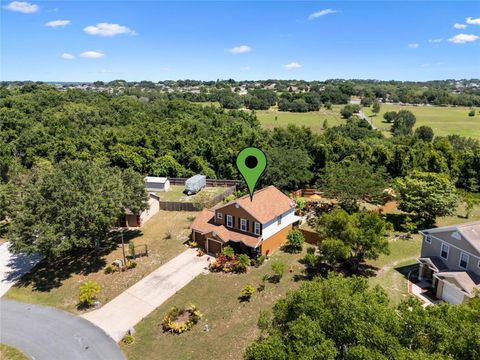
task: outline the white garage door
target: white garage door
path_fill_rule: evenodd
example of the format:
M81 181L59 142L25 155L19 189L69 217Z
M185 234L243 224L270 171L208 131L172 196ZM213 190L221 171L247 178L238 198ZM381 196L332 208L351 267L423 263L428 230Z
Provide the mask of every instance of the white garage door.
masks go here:
M444 282L443 292L442 297L445 301L451 304L459 304L463 303L464 296L462 292L456 287L446 282Z

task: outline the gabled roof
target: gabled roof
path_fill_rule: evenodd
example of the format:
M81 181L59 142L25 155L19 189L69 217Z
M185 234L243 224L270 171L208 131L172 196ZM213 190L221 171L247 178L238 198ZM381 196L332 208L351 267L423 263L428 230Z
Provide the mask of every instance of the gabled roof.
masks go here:
M450 235L456 232L460 233L465 240L476 250L480 253L480 221L471 222L457 225L436 228L428 229L420 232L426 234L431 234L436 236L441 235L439 236L444 240L448 239L441 236L443 234Z
M467 271L448 271L444 272L439 272L436 276L449 282L455 285L468 294L472 294L474 289L480 289L480 277L471 272Z
M145 182L154 183L164 183L169 179L166 177L160 177L146 176L144 180Z
M261 223L264 224L272 220L294 207L295 206L295 202L275 187L271 185L255 192L251 201L250 195L246 195L217 208L220 209L236 203Z

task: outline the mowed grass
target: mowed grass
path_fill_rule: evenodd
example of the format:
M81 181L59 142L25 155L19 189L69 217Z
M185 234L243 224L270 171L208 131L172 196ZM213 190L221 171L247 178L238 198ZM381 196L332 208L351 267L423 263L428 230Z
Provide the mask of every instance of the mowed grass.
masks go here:
M129 359L152 359L156 358L181 360L186 359L204 360L217 359L242 359L246 347L256 339L260 333L257 324L259 315L262 310L270 311L275 302L282 298L290 290L298 288L302 281L294 281L294 275L300 275L304 266L297 261L306 253L292 255L278 251L271 255L271 260L263 264L258 268L251 267L247 274L230 274L212 273L198 276L180 291L152 313L136 326L135 342L131 345L121 344L122 349ZM188 332L178 335L174 335L162 332L161 323L163 318L173 306L181 307L190 303L196 304L203 315L203 319ZM262 283L262 279L265 275L272 274L271 263L276 260L283 261L286 265L285 274L278 284L272 284L267 281L265 290L261 292L256 291L250 302L240 302L241 290L245 284L251 284L256 288ZM208 324L209 332L204 331L204 326Z
M333 105L331 111L323 107L318 111L314 112L299 113L279 111L273 109L269 110L261 110L255 112L263 128L272 129L276 127L286 127L290 124L295 124L293 125L310 127L314 132L319 133L323 130L323 124L326 119L330 127L346 123L345 120L341 118L340 111L343 106L339 105Z
M195 202L195 199L199 197L205 197L208 199L212 199L216 196L222 193L226 190L226 187L205 187L198 193L190 196L184 193L185 187L181 185L171 185L168 191L164 192L157 192L157 194L161 200L167 201L188 202Z
M157 268L185 250L184 242L188 239L190 233L189 225L197 213L193 212L174 212L160 211L146 223L139 232L129 232L125 234L125 250L127 257L129 254L128 239L136 245L147 244L149 256L136 258L137 267L126 271L109 274L104 273L105 266L111 264L114 260L123 258L121 245L117 243L114 250L97 260L89 258L83 258L75 260L65 259L55 263L42 262L34 268L32 272L24 277L20 283L9 290L5 296L10 299L56 307L76 314L82 312L77 308L80 285L87 280L97 281L101 288L99 299L102 304L108 302ZM137 255L141 248L137 248Z
M415 268L416 260L420 254L422 238L419 234L414 234L411 239L392 239L390 243L390 255L381 255L377 260L368 262L371 265L379 269L374 277L369 278L369 281L372 286L379 285L387 291L392 302L397 304L408 296L407 279L408 273ZM480 220L480 206L476 206L467 220L465 217L465 208L463 204L460 205L452 216L441 217L437 219L436 226L449 226L462 223Z
M477 110L475 117L467 116L471 108L465 107L444 107L422 106L406 106L386 104L381 104L381 110L379 114L374 117L370 107L362 109L366 115L370 117L376 126L387 133L392 125L384 122L383 116L385 112L391 111L408 110L415 114L417 120L415 127L424 126L430 126L434 131L435 135L442 136L453 135L455 134L480 139L480 115Z
M13 347L4 344L0 344L0 359L3 360L28 360L29 358L24 353L17 349Z

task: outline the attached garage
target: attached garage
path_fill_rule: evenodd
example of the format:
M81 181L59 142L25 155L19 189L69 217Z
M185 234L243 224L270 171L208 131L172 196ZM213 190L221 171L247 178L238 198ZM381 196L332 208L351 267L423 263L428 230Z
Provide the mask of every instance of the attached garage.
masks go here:
M214 254L217 254L222 252L222 242L209 238L207 238L206 247L207 252Z
M447 282L444 282L442 295L442 299L447 302L451 304L462 304L464 301L464 294L455 286Z

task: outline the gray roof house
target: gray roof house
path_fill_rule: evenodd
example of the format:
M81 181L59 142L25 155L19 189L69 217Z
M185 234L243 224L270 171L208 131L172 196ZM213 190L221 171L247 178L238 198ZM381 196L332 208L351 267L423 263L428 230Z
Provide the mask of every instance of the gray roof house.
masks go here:
M437 297L452 304L466 303L473 297L476 290L480 290L480 221L458 225L436 228L420 231L423 236L421 254L418 260L420 264L419 273L419 279L431 282Z

